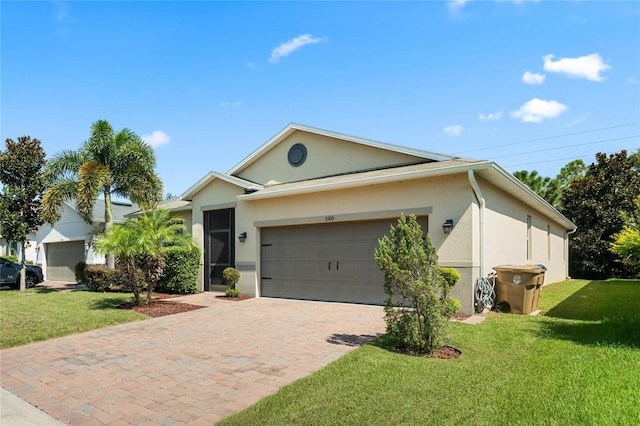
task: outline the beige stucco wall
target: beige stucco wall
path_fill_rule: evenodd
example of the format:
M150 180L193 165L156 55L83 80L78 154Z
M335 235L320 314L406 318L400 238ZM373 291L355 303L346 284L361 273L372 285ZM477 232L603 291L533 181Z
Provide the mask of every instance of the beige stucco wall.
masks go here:
M473 283L481 274L480 210L466 173L298 195L252 200L241 188L220 180L215 180L193 197L193 229L194 238L203 252L203 210L236 207L236 234L247 232L247 241L243 243L236 242L236 268L242 273L238 287L246 294L260 296L260 230L265 227L321 223L328 220L337 222L371 220L397 217L400 213L428 215L428 231L438 251L441 266L455 267L461 274L461 281L454 287L453 296L462 302L462 312L471 313L473 308ZM547 266L546 283L564 280L566 273L566 259L564 251L564 229L557 223L532 209L486 181L478 178L478 183L485 198L485 274L492 272L492 267L507 264L543 264ZM527 259L527 215L532 216L532 259ZM454 227L450 235L443 234L442 225L447 219L453 219ZM203 267L199 279L199 289L203 288Z
M264 184L271 180L284 183L348 172L388 166L418 163L426 160L404 154L367 146L356 143L345 143L345 141L324 136L300 131L296 131L260 157L259 161L253 163L236 175L242 178L254 182ZM307 159L300 167L292 167L288 161L288 151L295 143L303 143L307 149Z
M493 267L500 265L509 265L542 264L546 266L545 283L557 282L566 279L565 229L548 217L544 216L525 204L509 196L498 188L478 178L479 186L485 198L486 208L486 261L487 273L492 271ZM527 216L531 216L531 254L527 259Z
M236 245L236 263L241 266L240 290L248 294L259 295L260 237L260 227L324 222L328 217L335 222L373 219L394 218L403 212L429 216L429 234L438 251L441 265L455 267L461 272L462 278L454 290L454 297L460 300L465 310L470 312L473 306L472 283L477 273L477 264L473 262L472 232L473 224L473 210L470 206L473 196L465 174L428 179L412 180L358 188L260 200L239 200L236 209L236 233L248 232L247 242ZM442 225L446 219L453 219L455 225L451 234L444 235Z

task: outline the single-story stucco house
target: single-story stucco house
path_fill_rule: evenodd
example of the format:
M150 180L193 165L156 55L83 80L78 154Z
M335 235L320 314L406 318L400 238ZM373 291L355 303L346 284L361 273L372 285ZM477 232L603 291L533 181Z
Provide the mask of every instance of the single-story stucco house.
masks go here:
M28 259L41 266L46 280L59 281L75 281L75 265L82 260L89 264L106 264L105 257L94 252L89 243L95 229L104 229L105 223L105 200L98 199L94 205L90 224L85 221L77 210L74 202L64 202L62 207L61 218L52 226L45 224L39 228L35 234L33 248L34 259ZM138 205L122 201L112 201L112 215L114 223L119 223L123 221L125 215L140 210Z
M373 258L378 242L401 215L415 214L438 250L440 265L457 268L462 277L452 295L461 301L463 312L471 313L474 305L474 281L492 272L492 267L507 264L544 264L547 268L545 283L563 280L568 276L568 234L575 230L574 224L495 162L462 158L394 145L296 124L290 124L226 173L210 172L183 194L179 203L172 207L184 217L191 208L190 221L194 239L202 250L202 264L198 281L199 290L223 290L222 270L232 265L241 272L239 287L243 293L258 296L378 304L384 302L383 277Z

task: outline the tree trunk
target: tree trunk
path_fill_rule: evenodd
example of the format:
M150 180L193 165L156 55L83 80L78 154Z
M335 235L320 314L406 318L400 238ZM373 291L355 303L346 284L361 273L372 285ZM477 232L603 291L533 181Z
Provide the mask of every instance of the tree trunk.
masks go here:
M105 200L105 231L106 231L113 226L112 210L111 195L109 190L106 187L104 192ZM106 257L107 267L111 269L115 268L115 262L113 254L107 254Z
M26 268L25 264L26 260L26 245L24 240L21 244L22 244L22 254L20 276L20 293L24 293L26 289Z

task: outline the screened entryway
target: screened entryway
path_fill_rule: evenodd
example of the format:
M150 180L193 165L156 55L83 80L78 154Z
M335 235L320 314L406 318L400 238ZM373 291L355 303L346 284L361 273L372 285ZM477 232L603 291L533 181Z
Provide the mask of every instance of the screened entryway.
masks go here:
M204 212L205 236L205 280L204 287L205 291L216 290L216 286L220 286L224 285L223 277L222 273L225 268L234 266L234 225L235 209L231 208Z

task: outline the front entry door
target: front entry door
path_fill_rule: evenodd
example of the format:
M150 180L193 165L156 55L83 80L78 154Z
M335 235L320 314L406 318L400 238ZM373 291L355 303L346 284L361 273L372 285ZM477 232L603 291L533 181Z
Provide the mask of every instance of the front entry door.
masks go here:
M234 209L224 209L204 212L205 234L205 270L206 274L205 279L205 291L210 291L216 289L215 286L224 285L223 276L222 272L225 268L234 266Z

